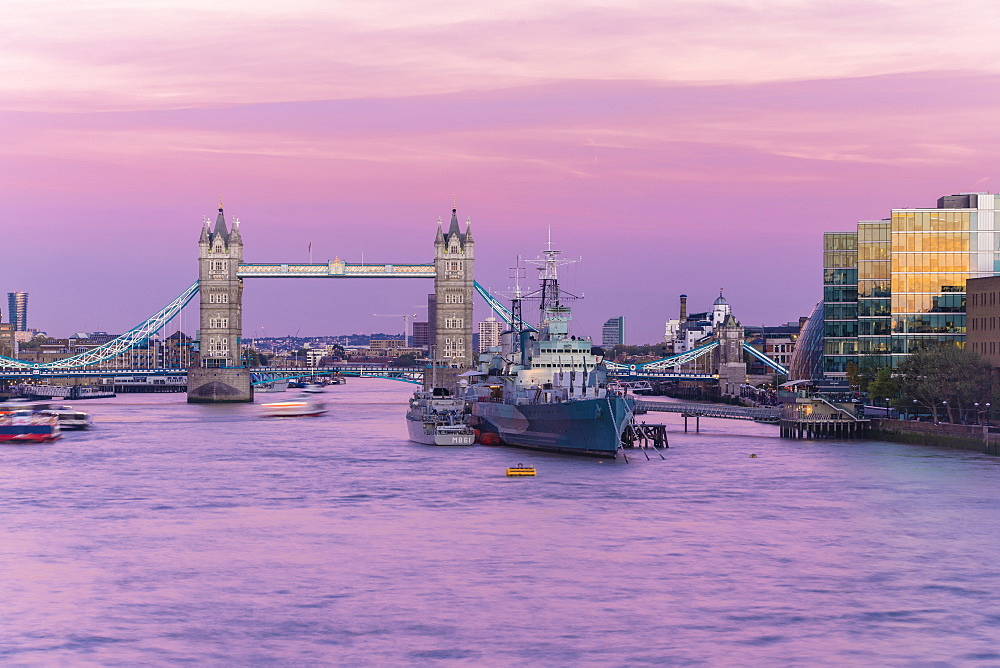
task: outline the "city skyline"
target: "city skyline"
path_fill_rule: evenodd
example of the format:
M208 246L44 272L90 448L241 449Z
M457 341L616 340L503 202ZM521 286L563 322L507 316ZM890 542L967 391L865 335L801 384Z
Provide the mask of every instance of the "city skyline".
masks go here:
M221 192L228 215L241 217L249 261L325 261L428 262L438 216L447 221L455 195L460 219L472 218L477 242L476 279L494 291L505 290L516 255L534 257L543 247L550 224L555 246L585 261L566 270L566 289L588 297L575 305L575 332L598 339L609 307L626 315L634 342L658 342L682 292L702 311L723 286L736 318L748 324L787 322L807 314L822 297L822 232L855 229L857 221L885 218L893 208L930 207L941 194L997 190L992 164L997 138L990 122L1000 109L996 44L972 37L966 16L977 13L976 32L997 21L972 3L850 5L832 8L810 1L762 7L757 3L514 4L498 18L494 7L383 4L355 10L297 1L278 8L256 3L221 3L209 12L193 2L72 5L38 1L9 8L13 36L0 49L11 68L0 70L1 112L8 131L1 210L7 234L6 282L32 294L31 326L60 335L76 328L122 332L160 308L195 279L201 217L212 216ZM371 301L402 314L425 302L426 282L247 281L244 332L321 334L341 330L375 330ZM490 314L477 302L477 321Z

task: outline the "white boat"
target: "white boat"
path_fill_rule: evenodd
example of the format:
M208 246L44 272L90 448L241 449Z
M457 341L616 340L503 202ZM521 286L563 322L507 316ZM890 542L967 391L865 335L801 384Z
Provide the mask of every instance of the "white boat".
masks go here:
M86 412L75 410L70 406L45 402L29 402L12 402L5 404L0 404L0 410L30 410L56 417L62 430L78 430L89 429L94 425L92 415Z
M294 399L261 404L261 411L262 417L300 417L321 415L326 412L325 404L321 399L316 391L304 392Z
M475 441L475 434L468 422L467 401L450 396L447 391L439 388L432 391L417 391L410 401L410 406L406 416L409 440L424 444L445 446L472 445Z

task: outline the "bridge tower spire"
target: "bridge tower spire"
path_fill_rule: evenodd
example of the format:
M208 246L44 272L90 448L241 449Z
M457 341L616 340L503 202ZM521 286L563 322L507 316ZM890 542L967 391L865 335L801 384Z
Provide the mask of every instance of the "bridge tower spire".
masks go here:
M467 222L465 233L461 231L457 215L457 205L453 205L452 215L448 232L444 233L439 222L435 243L435 260L436 330L434 334L435 358L446 361L450 367L465 368L472 367L474 360L474 352L472 344L474 271L474 243L471 232L471 221Z
M203 225L199 242L200 322L198 353L195 357L195 366L188 370L188 401L193 403L244 402L253 400L249 371L243 368L242 353L242 279L238 278L237 271L243 259L243 244L238 220L233 219L232 228L227 226L220 198L218 214L213 228L206 219Z

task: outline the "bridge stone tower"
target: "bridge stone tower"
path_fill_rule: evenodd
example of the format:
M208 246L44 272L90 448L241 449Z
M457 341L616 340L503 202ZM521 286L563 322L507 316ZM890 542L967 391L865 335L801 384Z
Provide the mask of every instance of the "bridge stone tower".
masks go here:
M439 218L435 246L435 263L436 329L432 339L435 345L434 358L448 362L449 367L470 368L474 362L474 352L472 342L473 319L474 243L471 231L471 221L467 221L465 232L461 232L457 216L457 209L453 208L448 232L444 234Z
M717 336L720 343L718 350L718 367L720 393L724 396L739 396L740 388L747 380L746 365L743 352L744 328L731 314L727 313L724 320L715 330Z
M205 220L199 241L200 316L199 349L195 366L188 371L188 401L193 403L248 402L253 400L249 371L243 368L242 353L242 279L238 278L237 271L242 261L243 247L238 220L234 219L231 231L226 225L221 200L214 228Z

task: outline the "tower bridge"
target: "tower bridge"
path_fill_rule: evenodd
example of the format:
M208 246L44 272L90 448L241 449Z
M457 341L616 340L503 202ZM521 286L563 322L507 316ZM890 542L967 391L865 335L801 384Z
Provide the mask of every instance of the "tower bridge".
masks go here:
M474 241L469 220L462 232L455 207L446 233L439 219L434 245L434 262L409 264L387 263L347 263L338 258L323 264L279 263L246 263L243 259L243 242L238 219L227 225L221 201L214 227L206 220L199 239L200 321L199 350L194 365L188 370L188 400L192 402L253 401L251 372L242 364L242 305L244 280L251 278L432 278L434 282L435 357L445 360L450 366L469 367L473 364L472 327L472 306L474 278Z
M0 357L0 378L32 380L123 375L188 375L188 401L195 402L253 401L252 384L303 373L316 374L313 369L246 368L242 358L242 304L245 279L265 278L332 278L433 279L435 300L433 309L435 357L451 367L466 368L474 364L472 295L478 293L501 319L512 329L535 331L534 327L520 320L474 279L474 244L470 220L462 230L454 207L447 232L439 218L435 239L433 263L348 263L339 258L323 263L252 263L243 261L244 246L238 219L227 225L221 204L213 227L206 219L199 236L199 279L161 310L121 336L84 352L51 362L34 362ZM718 374L682 371L681 366L707 354L720 355L719 372L741 364L744 353L752 355L782 374L788 370L742 341L735 328L720 327L720 336L706 345L653 362L630 365L607 362L610 377L620 380L696 380L729 382ZM195 298L199 296L199 345L189 368L107 368L108 362L144 345ZM423 369L343 365L319 371L417 381Z

